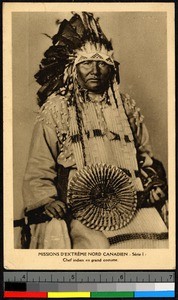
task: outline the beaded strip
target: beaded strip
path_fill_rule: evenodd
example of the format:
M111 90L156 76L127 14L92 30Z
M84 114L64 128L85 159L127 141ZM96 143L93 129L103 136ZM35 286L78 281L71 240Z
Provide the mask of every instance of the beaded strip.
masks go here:
M123 234L108 238L110 245L117 244L115 243L120 243L125 241L137 239L141 239L158 240L163 240L168 239L168 234L167 232L164 232L160 233L139 233Z

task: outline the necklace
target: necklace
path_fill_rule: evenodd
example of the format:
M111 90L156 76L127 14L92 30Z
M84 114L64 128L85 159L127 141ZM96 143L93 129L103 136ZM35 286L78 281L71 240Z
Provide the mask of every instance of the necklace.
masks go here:
M98 103L104 101L106 102L108 97L108 94L106 90L103 94L97 94L92 92L88 92L87 96L88 98L89 103L90 101L96 103Z

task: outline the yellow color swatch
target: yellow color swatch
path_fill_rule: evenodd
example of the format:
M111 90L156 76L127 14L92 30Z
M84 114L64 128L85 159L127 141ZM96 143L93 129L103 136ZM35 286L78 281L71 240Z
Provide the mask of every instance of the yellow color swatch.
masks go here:
M48 298L70 298L68 297L73 298L90 298L90 292L48 292Z

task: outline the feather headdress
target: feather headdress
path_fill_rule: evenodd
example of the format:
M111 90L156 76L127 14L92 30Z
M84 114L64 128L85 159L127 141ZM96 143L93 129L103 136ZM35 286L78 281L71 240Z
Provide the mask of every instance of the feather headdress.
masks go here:
M85 60L103 60L107 63L114 66L117 71L117 78L119 82L119 74L118 69L119 63L113 60L113 50L111 42L105 36L99 24L99 19L93 17L93 14L88 12L83 12L80 14L74 13L72 17L69 21L65 19L60 24L58 32L52 38L52 44L44 54L44 57L40 64L40 70L35 75L36 80L41 86L37 93L38 97L38 104L41 106L52 93L59 91L65 87L66 92L72 77L73 66Z

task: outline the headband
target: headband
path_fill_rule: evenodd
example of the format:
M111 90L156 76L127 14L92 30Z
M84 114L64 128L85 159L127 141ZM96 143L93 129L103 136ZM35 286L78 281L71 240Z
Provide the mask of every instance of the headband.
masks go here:
M77 56L74 62L74 66L85 61L103 61L108 64L114 66L113 53L113 51L111 50L109 51L104 47L105 46L98 43L94 44L87 42L82 48L76 51L76 56Z

